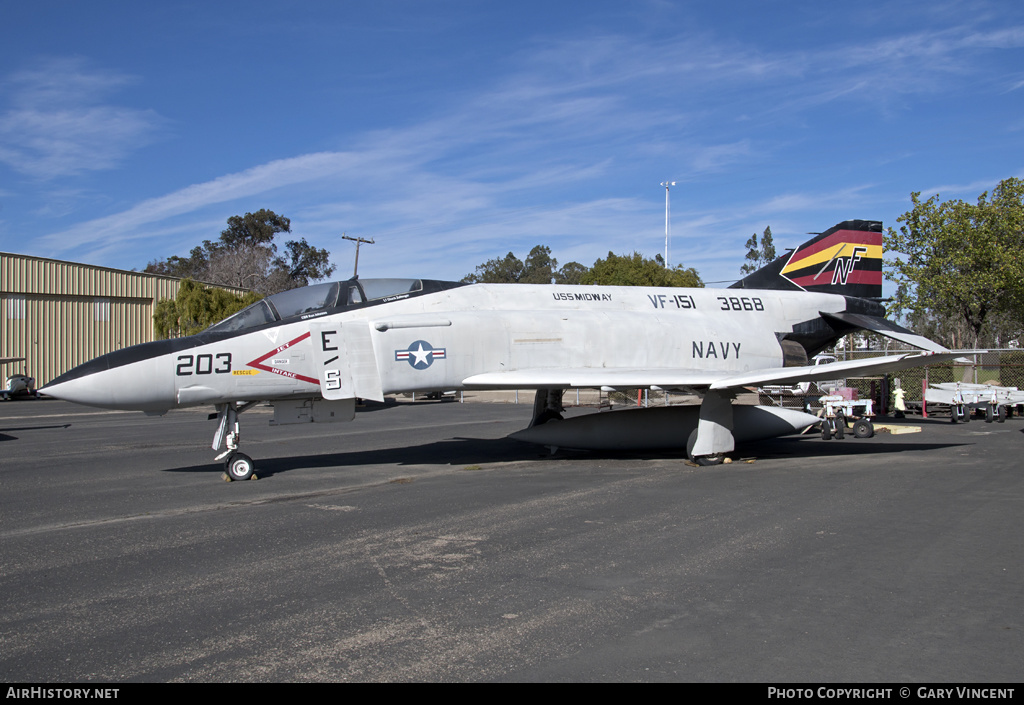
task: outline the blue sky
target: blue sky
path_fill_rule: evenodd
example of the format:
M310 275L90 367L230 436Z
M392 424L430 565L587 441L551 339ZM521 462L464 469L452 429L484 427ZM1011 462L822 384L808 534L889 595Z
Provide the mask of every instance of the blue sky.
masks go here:
M0 250L130 269L189 250L205 239L216 239L229 216L266 207L291 218L294 235L331 250L340 275L350 275L355 248L341 234L377 240L360 250L360 275L459 279L487 259L548 244L559 261L591 264L609 251L655 255L664 249L664 191L659 182L673 179L671 262L696 267L707 282L738 279L746 238L770 225L780 250L847 218L879 219L894 227L913 190L972 201L1003 178L1024 174L1024 4L1016 2L600 2L340 2L35 2L4 4L5 39L0 45Z

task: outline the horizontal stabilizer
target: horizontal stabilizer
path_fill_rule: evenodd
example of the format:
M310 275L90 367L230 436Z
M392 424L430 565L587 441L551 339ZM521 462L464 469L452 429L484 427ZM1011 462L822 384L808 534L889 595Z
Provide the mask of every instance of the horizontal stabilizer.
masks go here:
M876 333L922 349L934 352L948 352L948 349L889 320L864 314L845 312L834 313L820 312L827 321L840 323L840 328L844 326Z

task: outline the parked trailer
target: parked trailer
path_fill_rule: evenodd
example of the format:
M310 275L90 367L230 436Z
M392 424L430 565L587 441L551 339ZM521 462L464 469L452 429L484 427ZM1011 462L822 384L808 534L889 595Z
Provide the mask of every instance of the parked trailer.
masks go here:
M823 419L821 425L822 439L827 440L833 437L839 439L843 438L847 420L855 419L852 427L853 435L857 438L871 438L874 434L874 427L871 420L874 416L872 400L851 400L841 395L822 396L819 400L823 405Z
M968 422L972 413L983 415L987 424L996 421L1001 423L1014 414L1015 406L1019 414L1024 407L1024 393L1015 387L1011 387L953 382L954 383L939 383L929 386L925 391L924 404L934 404L946 406L950 409L951 423Z

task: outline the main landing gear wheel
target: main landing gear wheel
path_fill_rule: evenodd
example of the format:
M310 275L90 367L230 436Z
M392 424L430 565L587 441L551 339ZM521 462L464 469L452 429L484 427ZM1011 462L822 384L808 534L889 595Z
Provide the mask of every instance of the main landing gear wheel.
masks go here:
M251 479L255 470L253 460L248 456L243 453L237 452L231 454L225 461L225 471L229 479L233 481L241 481Z
M717 453L709 455L697 456L693 455L692 451L697 439L697 431L695 428L688 438L687 446L686 450L688 458L694 463L699 466L708 467L722 464L725 459L725 453Z

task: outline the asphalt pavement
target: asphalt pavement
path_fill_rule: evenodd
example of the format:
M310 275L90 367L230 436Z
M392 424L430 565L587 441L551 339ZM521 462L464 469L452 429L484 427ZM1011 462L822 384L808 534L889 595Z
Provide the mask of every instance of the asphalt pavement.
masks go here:
M360 408L353 423L269 427L270 410L260 406L242 415L243 450L256 460L258 480L227 483L209 445L215 429L206 409L174 411L160 418L43 400L0 403L0 679L9 682L478 681L1018 682L1024 650L1024 473L1021 469L1024 422L951 424L947 418L906 419L921 432L827 441L813 435L742 446L729 465L695 468L680 454L549 452L505 437L528 423L530 405L422 402Z

